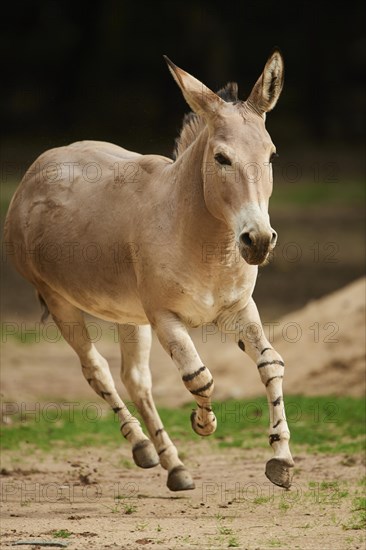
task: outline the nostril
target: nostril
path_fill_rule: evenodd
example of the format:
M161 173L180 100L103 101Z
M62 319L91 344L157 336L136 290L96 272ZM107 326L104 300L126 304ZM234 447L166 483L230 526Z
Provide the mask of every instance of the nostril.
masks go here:
M250 233L245 233L241 234L240 238L243 244L245 244L247 246L252 246L253 242L249 234Z
M277 239L277 233L274 231L272 234L271 243L272 245L276 243Z

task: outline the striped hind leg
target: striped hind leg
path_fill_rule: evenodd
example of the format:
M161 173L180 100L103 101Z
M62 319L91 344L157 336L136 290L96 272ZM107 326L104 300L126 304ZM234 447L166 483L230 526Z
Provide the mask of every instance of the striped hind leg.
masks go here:
M165 430L154 403L151 390L152 385L149 364L149 359L151 344L151 327L147 325L132 325L119 325L119 339L122 357L121 378L128 391L130 396L141 415L147 428L156 450L159 457L161 466L168 471L167 487L173 491L194 489L194 483L191 476L178 456L178 452ZM140 446L135 448L134 453L139 455L139 461L149 461L151 449L146 447L143 441Z
M136 464L141 467L148 467L158 464L159 461L152 443L144 434L138 421L129 411L118 394L106 360L102 357L91 342L82 312L53 291L43 287L40 291L56 324L59 328L64 338L76 352L80 360L83 374L92 389L109 404L120 420L120 430L122 435L131 443ZM151 459L153 463L147 464L136 459L135 450L143 446L151 448Z
M160 342L164 348L169 354L178 368L183 381L186 387L194 397L198 408L191 413L191 422L193 430L198 434L204 436L212 434L216 428L216 418L212 409L211 402L211 398L214 387L213 378L208 368L204 366L197 352L185 326L179 318L170 312L160 312L160 314L155 316L153 325Z
M291 485L292 474L290 470L294 465L289 446L290 433L286 419L282 387L284 372L284 363L282 357L274 350L264 334L258 311L252 298L246 307L239 312L235 319L235 325L238 332L238 345L244 351L255 361L262 381L266 389L270 420L269 433L269 442L274 452L274 456L266 464L266 476L275 484L287 488ZM220 327L223 331L226 326ZM225 321L221 324L225 326Z

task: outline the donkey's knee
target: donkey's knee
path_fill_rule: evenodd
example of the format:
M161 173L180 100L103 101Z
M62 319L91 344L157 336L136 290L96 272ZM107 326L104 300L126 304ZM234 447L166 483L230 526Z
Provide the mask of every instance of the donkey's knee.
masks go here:
M152 388L152 382L151 377L150 370L148 365L143 367L139 365L124 365L121 369L121 379L123 383L128 391L132 399L143 399L150 396Z
M91 348L86 357L80 357L83 374L89 384L96 393L104 399L111 395L114 390L115 390L114 385L111 379L108 363L99 353L95 348Z
M186 328L178 318L171 314L166 314L164 318L160 318L160 323L155 323L158 336L160 341L175 363L178 367L183 381L187 389L193 396L198 406L197 410L192 413L191 420L193 429L200 435L208 435L214 432L216 428L216 419L211 407L211 397L214 387L213 379L208 368L203 365Z
M209 400L212 394L214 387L214 382L211 374L209 370L203 365L196 370L192 372L187 373L182 376L182 379L186 387L190 392L196 399Z

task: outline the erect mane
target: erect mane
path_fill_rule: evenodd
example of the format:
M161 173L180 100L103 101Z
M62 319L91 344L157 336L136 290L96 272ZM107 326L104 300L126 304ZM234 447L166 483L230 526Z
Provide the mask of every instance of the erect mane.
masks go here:
M191 145L199 134L203 129L205 125L203 118L193 112L187 113L189 114L184 115L182 127L179 136L175 141L175 145L173 155L174 160L180 157L185 150ZM234 102L238 101L238 85L234 82L230 82L217 92L217 95L227 102Z

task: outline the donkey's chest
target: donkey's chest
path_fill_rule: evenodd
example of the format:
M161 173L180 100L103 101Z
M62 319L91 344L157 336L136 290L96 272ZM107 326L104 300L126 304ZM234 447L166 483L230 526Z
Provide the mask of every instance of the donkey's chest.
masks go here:
M177 312L185 321L188 326L195 327L215 321L221 315L227 311L238 311L245 306L252 294L255 283L255 277L244 278L242 277L238 277L223 281L218 281L216 284L203 280L193 286L188 285L184 288L177 305Z

